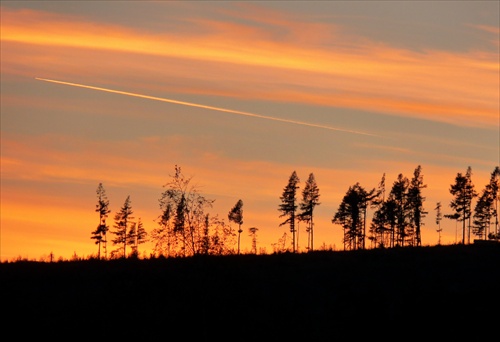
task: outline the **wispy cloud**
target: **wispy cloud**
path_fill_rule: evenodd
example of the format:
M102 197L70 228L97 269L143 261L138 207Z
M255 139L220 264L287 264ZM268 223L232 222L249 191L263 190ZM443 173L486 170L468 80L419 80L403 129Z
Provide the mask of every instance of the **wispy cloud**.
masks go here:
M2 40L6 42L99 50L174 58L173 66L181 60L188 61L191 71L177 77L203 80L204 63L225 63L232 70L231 74L218 73L218 82L234 84L251 70L255 77L246 79L247 84L224 92L228 96L279 101L287 101L349 108L411 116L457 124L486 127L498 123L499 73L498 54L478 51L460 53L435 50L417 52L393 47L350 34L329 23L315 24L282 14L278 20L258 14L264 10L249 12L245 20L273 26L280 35L280 40L256 25L236 21L221 21L193 18L188 20L203 30L183 34L181 28L177 31L152 32L140 31L116 25L107 25L41 12L4 10L2 28ZM321 34L311 42L303 40L282 39L282 35L295 36L297 23L304 32L317 32L319 24ZM201 87L197 90L184 87L184 91L221 92L222 88ZM171 69L158 71L170 77ZM487 35L491 35L492 28L483 29ZM89 63L82 60L82 67ZM144 66L135 66L139 70Z

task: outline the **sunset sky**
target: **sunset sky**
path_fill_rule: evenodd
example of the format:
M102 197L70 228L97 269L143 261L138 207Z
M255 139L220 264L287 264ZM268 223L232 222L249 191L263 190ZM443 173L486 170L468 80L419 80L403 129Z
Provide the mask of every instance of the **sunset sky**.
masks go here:
M320 204L315 210L315 247L342 249L342 228L331 221L347 189L357 182L368 190L377 186L385 172L387 192L400 173L411 179L414 169L420 164L426 187L424 207L428 211L422 231L422 245L435 245L438 241L435 207L440 200L445 215L451 213L449 188L456 176L471 167L476 191L481 191L489 181L490 174L500 162L500 1L155 1L1 1L1 209L0 260L20 258L40 259L52 252L56 258L97 254L97 247L90 238L100 220L95 210L97 185L102 182L110 202L109 226L113 226L113 217L130 194L134 217L140 218L148 232L157 227L156 219L161 213L158 201L177 164L207 198L216 200L210 213L224 218L239 199L243 200L242 252L252 248L248 228L257 227L257 247L271 253L274 245L289 229L279 216L280 197L294 169L300 178L299 194L310 172L314 173L320 192ZM462 240L454 220L442 219L441 243L450 244ZM304 226L299 225L299 249L306 246ZM141 252L151 250L149 243L139 247ZM87 87L44 81L53 80Z

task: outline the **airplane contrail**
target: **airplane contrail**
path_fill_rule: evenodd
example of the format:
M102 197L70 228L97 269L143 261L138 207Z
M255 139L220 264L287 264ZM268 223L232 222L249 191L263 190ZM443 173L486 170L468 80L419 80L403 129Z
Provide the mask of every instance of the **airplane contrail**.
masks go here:
M306 126L350 133L372 136L376 136L376 135L364 132L344 129L323 125L287 119L280 118L247 112L223 108L188 102L165 98L117 90L75 83L35 77L36 80L71 86L95 90L112 93L158 101L181 105L195 107L244 116L276 121Z

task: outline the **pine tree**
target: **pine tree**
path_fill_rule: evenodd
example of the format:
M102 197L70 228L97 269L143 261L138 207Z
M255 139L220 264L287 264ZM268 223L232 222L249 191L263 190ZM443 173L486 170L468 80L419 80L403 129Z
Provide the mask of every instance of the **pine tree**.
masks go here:
M382 213L382 208L384 204L385 200L385 173L383 173L381 180L378 185L373 197L370 203L371 208L375 209L372 221L370 227L370 235L369 239L372 241L372 245L378 246L380 247L384 246L383 240L384 238L384 224Z
M240 236L242 232L241 226L243 223L243 200L239 199L233 208L229 211L228 216L229 221L233 222L237 224L238 224L238 254L240 254Z
M500 201L500 167L497 165L491 174L490 180L489 187L491 194L492 199L493 197L493 216L495 220L494 225L494 233L492 238L496 239L500 239L499 222L499 208L498 204Z
M435 221L438 227L436 231L438 232L438 245L442 244L441 243L441 234L442 230L441 225L442 216L441 209L442 207L441 202L437 202L435 209L436 211L436 219Z
M122 245L123 251L122 257L126 259L126 246L128 242L127 236L128 230L127 232L128 227L131 223L133 211L131 205L130 194L126 199L123 205L120 210L116 213L114 218L115 222L114 226L115 230L111 232L116 236L112 241L114 245Z
M332 219L332 223L341 225L344 231L344 236L343 241L345 250L354 250L363 248L363 241L365 214L365 210L367 206L367 191L357 183L354 185L349 187Z
M474 186L471 180L472 171L470 166L469 166L465 175L458 173L455 178L455 183L451 185L449 191L454 197L450 203L450 207L454 210L454 214L445 215L446 218L454 219L462 223L462 244L465 244L466 230L466 221L471 219L471 210L473 198L477 196L477 194L474 190ZM469 236L468 242L470 242L470 238ZM470 223L469 225L469 231L470 229Z
M106 192L102 183L99 183L96 191L98 200L95 211L99 213L99 223L95 231L92 232L91 239L95 239L98 246L98 259L100 259L101 251L101 244L103 244L103 248L105 252L105 258L107 258L107 245L106 247L107 239L107 232L109 228L106 223L106 219L110 213L109 206L109 201L106 195Z
M482 193L479 197L474 209L473 218L473 234L477 236L486 240L488 234L488 230L490 222L492 215L493 202L491 197L487 189L484 189Z
M500 168L497 166L491 174L490 180L483 190L476 203L473 216L473 226L474 234L484 238L498 239L498 212L499 188L499 184ZM494 218L494 233L491 232L491 222Z
M301 211L298 215L298 220L306 222L307 226L306 230L308 234L308 240L307 247L311 252L314 248L313 247L313 229L314 225L313 220L313 213L315 206L320 205L319 198L319 190L313 173L310 173L308 178L306 181L305 186L302 192L302 200L300 204L300 209Z
M392 188L389 194L389 199L393 202L395 206L396 224L396 228L393 232L392 240L393 240L392 244L394 247L394 243L400 246L404 246L410 234L408 231L408 227L410 226L409 219L410 214L409 207L408 194L409 180L401 174L399 174L397 180L393 184Z
M282 202L279 206L279 210L282 214L278 217L286 217L285 221L279 224L281 226L289 224L290 228L290 231L292 234L293 252L295 252L295 235L296 231L295 226L295 215L298 207L296 203L297 199L296 196L296 192L298 188L299 179L297 175L296 171L293 171L290 177L287 185L286 185L280 198Z
M422 190L428 186L423 183L423 176L421 172L422 170L419 164L414 171L414 175L410 182L408 189L408 200L411 222L410 224L414 227L414 232L413 237L415 238L410 241L417 246L421 246L421 226L423 225L422 220L427 214L423 206L423 202L425 201L425 197L422 196Z
M257 238L256 234L258 230L259 229L255 227L251 227L250 229L249 227L249 231L251 238L252 236L252 252L253 254L257 254Z
M139 218L137 222L138 223L133 223L130 230L129 231L128 240L129 238L129 244L132 248L132 255L135 257L139 257L139 248L138 250L139 245L144 243L147 242L147 236L148 236L147 232L144 227L141 218Z
M170 247L171 243L170 239L171 235L170 226L170 219L172 216L172 203L167 203L163 208L160 204L161 213L158 217L156 221L158 225L158 228L154 228L151 232L150 239L153 243L153 251L154 255L159 256L163 255L170 256Z

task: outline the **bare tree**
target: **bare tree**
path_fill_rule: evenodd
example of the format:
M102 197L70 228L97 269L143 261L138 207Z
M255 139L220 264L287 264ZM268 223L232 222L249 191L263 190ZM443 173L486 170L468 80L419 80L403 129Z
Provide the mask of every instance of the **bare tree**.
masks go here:
M227 254L234 254L235 234L231 231L231 227L216 215L211 215L206 211L212 207L214 200L210 200L201 194L198 187L192 181L192 177L185 177L179 166L175 165L175 173L167 183L163 185L164 189L159 199L161 214L157 219L158 227L151 232L150 239L154 244L154 254L158 256L188 256L200 254L212 254L216 255ZM239 224L243 224L241 207L243 203L240 199L239 208L235 211L241 215L234 218Z

